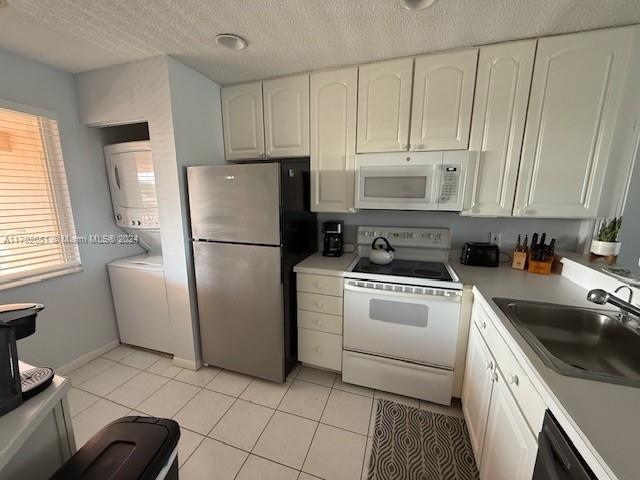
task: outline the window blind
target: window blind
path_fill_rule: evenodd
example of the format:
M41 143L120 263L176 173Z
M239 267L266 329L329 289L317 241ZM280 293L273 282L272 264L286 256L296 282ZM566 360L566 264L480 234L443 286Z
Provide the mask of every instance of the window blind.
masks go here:
M21 280L79 266L80 259L67 184L57 122L51 118L0 108L0 286Z

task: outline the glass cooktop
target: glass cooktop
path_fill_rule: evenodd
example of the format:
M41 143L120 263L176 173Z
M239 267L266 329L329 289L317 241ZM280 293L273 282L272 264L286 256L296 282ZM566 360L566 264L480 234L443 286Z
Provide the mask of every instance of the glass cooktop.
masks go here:
M379 275L386 275L412 277L446 281L453 281L444 263L437 262L402 260L393 260L390 264L384 265L378 265L373 263L367 258L361 258L353 269L353 272L360 273L369 273Z

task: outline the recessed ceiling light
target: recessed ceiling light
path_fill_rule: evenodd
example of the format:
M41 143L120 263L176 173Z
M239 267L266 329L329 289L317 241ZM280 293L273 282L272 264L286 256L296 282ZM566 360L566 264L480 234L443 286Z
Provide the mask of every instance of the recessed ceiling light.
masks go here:
M434 4L436 0L400 0L406 10L421 10L429 7Z
M247 42L239 36L234 34L220 34L215 37L216 43L226 48L237 50L242 50L247 46Z
M9 7L9 3L8 0L0 0L0 8L2 8Z

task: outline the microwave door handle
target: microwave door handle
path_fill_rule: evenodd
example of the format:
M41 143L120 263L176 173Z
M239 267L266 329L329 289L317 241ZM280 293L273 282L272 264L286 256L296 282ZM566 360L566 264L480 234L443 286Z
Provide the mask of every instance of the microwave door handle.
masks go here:
M119 172L118 165L116 164L114 164L113 169L113 175L115 183L117 190L121 190L121 186Z

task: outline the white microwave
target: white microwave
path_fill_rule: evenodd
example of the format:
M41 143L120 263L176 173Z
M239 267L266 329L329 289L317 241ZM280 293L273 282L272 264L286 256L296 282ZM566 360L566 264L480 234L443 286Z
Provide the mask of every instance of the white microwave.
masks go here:
M450 211L462 211L464 192L470 155L469 151L437 151L435 152L409 152L364 154L356 155L356 192L355 207L361 209L427 210Z

